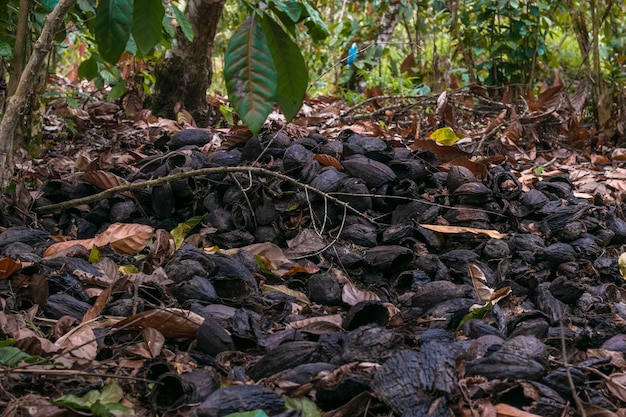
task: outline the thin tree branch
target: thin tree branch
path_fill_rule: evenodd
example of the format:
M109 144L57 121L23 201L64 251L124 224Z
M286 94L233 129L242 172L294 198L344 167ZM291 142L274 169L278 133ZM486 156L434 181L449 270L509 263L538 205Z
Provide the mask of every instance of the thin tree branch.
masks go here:
M89 204L125 191L132 191L154 186L160 185L174 181L191 177L222 173L248 172L253 174L277 178L293 185L301 189L317 194L330 201L342 207L349 212L364 218L372 222L377 224L377 222L369 216L355 209L347 203L316 188L283 174L258 167L218 167L216 168L206 168L182 172L150 180L113 187L93 195L63 202L35 208L34 211L39 214L51 213L84 204Z
M41 34L33 47L33 51L22 74L15 94L9 98L5 114L0 123L0 190L5 190L13 173L14 135L19 119L27 104L29 96L33 94L36 78L44 64L45 58L52 47L55 34L61 29L66 15L70 8L75 4L77 0L60 0L50 14L46 16L44 26Z

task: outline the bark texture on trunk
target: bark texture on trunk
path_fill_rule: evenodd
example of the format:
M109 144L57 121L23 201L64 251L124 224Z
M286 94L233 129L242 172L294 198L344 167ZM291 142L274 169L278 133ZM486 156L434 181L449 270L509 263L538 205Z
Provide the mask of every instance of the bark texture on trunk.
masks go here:
M206 98L206 90L211 84L213 72L211 57L212 59L214 41L224 6L225 0L190 0L186 13L194 29L194 39L190 43L181 33L177 35L176 44L172 51L172 56L156 68L156 91L153 103L153 110L156 114L173 119L175 104L179 103L192 114L198 126L205 127L207 122L208 104Z
M33 92L37 77L53 44L55 34L61 29L66 15L70 8L75 4L77 0L60 0L51 13L46 16L44 26L41 34L33 46L33 52L29 59L21 76L15 94L9 98L5 114L0 123L0 189L4 190L9 183L13 173L13 167L14 137L17 124L28 102L29 97Z

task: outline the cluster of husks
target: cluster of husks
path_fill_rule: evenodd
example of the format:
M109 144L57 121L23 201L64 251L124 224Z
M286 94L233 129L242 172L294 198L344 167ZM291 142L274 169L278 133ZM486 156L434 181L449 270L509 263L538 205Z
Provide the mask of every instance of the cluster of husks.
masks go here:
M565 415L574 403L573 393L606 410L616 411L622 400L602 390L604 382L588 372L594 366L607 375L617 369L598 348L626 353L626 343L612 337L625 331L626 295L617 266L618 247L626 241L626 224L616 207L577 198L566 176L546 179L525 192L514 174L504 166L489 167L487 178L480 178L463 165L441 170L435 154L410 152L403 146L345 131L333 142L316 133L293 141L283 133L254 136L241 148L203 153L197 148L211 139L201 131L181 131L169 141L170 153L142 160L133 172L115 172L133 182L206 167L261 166L283 174L342 201L364 215L359 216L315 192L279 178L242 172L195 176L142 191L101 200L87 210L73 210L41 220L48 229L75 227L79 238L91 237L112 221L145 223L168 230L192 216L203 215L201 241L226 250L264 241L278 244L290 258L308 257L320 266L313 275L302 271L279 278L260 268L254 257L241 251L235 256L205 252L187 243L161 265L170 284L144 284L139 305L128 293L115 294L104 313L129 316L132 310L170 304L172 299L205 318L191 353L199 369L181 378L165 364L146 364L150 377L161 381L150 395L152 406L161 411L187 403L203 402L192 411L195 416L222 416L232 412L262 408L270 415L297 416L297 412L285 410L285 396L310 396L323 411L339 410L337 416L390 411L399 416L449 416L486 402L509 403L544 417ZM1 254L28 260L46 276L51 288L45 314L52 319L67 315L80 319L91 305L76 270L96 276L103 273L79 257L41 259L41 252L50 241L46 233L13 229L0 235ZM512 292L483 316L468 317L473 305L481 304L467 269L470 262L483 272L485 286L494 290L509 286ZM37 206L93 194L97 189L80 179L75 184L50 180ZM454 226L506 233L502 239L464 232L440 233L427 225ZM281 284L306 295L313 303L296 309L297 296L279 291L261 291L260 283ZM347 282L375 296L346 303ZM568 380L564 362L570 362L574 388ZM230 378L230 386L219 388L219 376ZM117 341L102 338L100 350ZM340 312L340 321L322 320Z

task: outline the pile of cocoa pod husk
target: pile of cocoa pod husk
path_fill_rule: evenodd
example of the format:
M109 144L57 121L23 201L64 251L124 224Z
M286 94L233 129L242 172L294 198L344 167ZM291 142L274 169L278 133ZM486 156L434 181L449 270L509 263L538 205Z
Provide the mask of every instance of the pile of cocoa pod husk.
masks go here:
M126 166L112 166L107 170L128 185L207 168L214 169L43 214L28 228L9 212L2 215L1 257L21 261L21 269L0 283L4 322L0 319L0 338L19 338L5 320L38 304L38 315L57 325L41 325L42 336L54 343L59 321L72 318L77 326L100 299L100 317L128 318L173 307L201 318L192 334L170 334L160 323L153 326L165 336L164 348L150 361L133 349L145 336L145 326L110 325L95 329L96 357L70 363L77 369L110 375L62 388L82 395L114 374L129 377L118 382L137 408L163 415L220 416L259 409L269 416L484 416L626 415L626 289L617 262L626 238L622 207L601 197L579 199L566 173L523 186L509 164L484 164L482 173L458 164L443 168L436 152L411 149L397 142L359 135L347 129L334 141L314 132L297 140L282 132L264 132L231 149L206 150L212 136L203 130L187 129L165 139L165 151ZM114 223L142 224L168 232L197 215L202 219L187 233L185 242L158 257L147 247L138 254L120 254L107 245L99 255L119 266L134 266L143 277L112 289L105 300L89 290L108 272L98 263L89 262L90 251L82 247L44 256L58 234L90 240ZM52 179L41 185L32 211L101 192L103 187L86 170L68 179ZM14 373L7 382L14 397L33 389L33 375ZM59 394L55 375L42 375L38 393L51 398ZM282 261L248 250L258 245L282 250ZM15 276L31 277L45 276L44 284L15 286ZM293 405L313 402L320 413L312 414ZM123 363L144 361L133 369ZM3 391L0 397L7 405L11 400ZM34 355L32 348L22 343L21 348Z

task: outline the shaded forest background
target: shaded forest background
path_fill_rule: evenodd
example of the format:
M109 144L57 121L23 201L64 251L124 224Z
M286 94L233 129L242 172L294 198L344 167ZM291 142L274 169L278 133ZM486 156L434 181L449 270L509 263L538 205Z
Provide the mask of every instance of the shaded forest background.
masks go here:
M304 0L257 2L211 0L184 2L148 0L114 0L97 3L93 0L65 1L67 10L42 69L28 83L28 100L16 133L11 135L16 145L37 148L43 136L42 119L46 104L62 98L74 109L96 100L118 101L130 113L150 108L156 115L173 118L185 110L199 127L237 124L242 102L250 102L252 110L267 97L254 103L247 91L238 102L225 100L224 56L228 62L230 41L250 15L260 22L269 16L299 49L305 65L294 65L294 55L283 57L289 73L306 73L292 83L304 84L308 98L331 93L352 104L375 96L423 96L480 85L487 88L489 96L505 103L524 102L557 80L571 93L577 90L585 105L575 128L585 128L584 143L621 141L624 135L624 82L626 78L626 12L613 1L511 1L499 0L314 2ZM5 100L16 93L20 77L42 31L46 17L57 5L55 1L5 1L1 18L0 55L7 84ZM246 62L253 68L273 61L270 55L252 57ZM351 65L346 62L352 44L358 53ZM303 99L288 96L297 112ZM254 116L262 124L266 113ZM0 143L8 143L3 134ZM283 102L276 98L285 113ZM70 135L74 126L68 124Z

